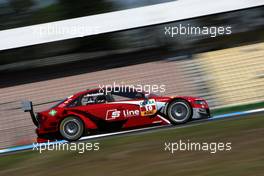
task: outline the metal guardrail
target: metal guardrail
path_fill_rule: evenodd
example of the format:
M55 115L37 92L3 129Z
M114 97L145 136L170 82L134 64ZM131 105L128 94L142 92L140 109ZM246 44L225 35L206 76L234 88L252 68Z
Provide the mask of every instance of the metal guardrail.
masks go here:
M112 32L159 24L198 17L232 11L237 10L264 5L263 0L223 0L219 1L203 0L201 3L201 0L180 0L176 1L131 9L95 15L59 21L24 27L0 31L0 51L10 49L34 45L63 40ZM80 30L80 32L55 32L60 30L67 31L77 30L75 28L85 28L85 30ZM51 33L45 31L50 31L54 30L56 31Z

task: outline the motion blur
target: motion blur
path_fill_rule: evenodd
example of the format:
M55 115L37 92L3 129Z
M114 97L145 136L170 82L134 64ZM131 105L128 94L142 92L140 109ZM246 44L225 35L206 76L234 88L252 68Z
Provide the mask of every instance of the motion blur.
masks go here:
M96 29L85 29L78 25L75 30L96 30L83 33L96 32L94 35L64 38L64 34L58 34L61 40L37 44L0 50L0 149L8 147L32 143L35 139L34 126L29 116L21 111L20 102L26 99L33 100L35 111L40 111L77 92L103 85L110 85L114 83L130 85L164 85L166 91L159 92L164 96L185 95L201 97L207 100L211 108L216 110L241 106L263 106L264 98L264 16L264 6L258 6L222 13L213 14L156 24L150 24L139 27L131 27L118 30L100 33ZM14 29L21 30L25 27L63 20L74 19L107 13L138 9L145 7L156 8L167 3L177 3L177 1L167 0L99 0L95 1L79 0L72 1L68 0L0 0L0 33L6 33ZM110 19L116 23L122 20L122 14L117 19ZM21 43L15 39L19 36L13 36L13 43ZM8 45L0 40L1 46ZM94 21L103 24L108 21ZM183 36L181 32L184 27L185 32ZM21 32L21 36L30 35ZM142 16L143 21L148 17ZM198 31L197 34L189 30ZM69 37L75 35L68 33ZM161 10L160 14L166 13Z

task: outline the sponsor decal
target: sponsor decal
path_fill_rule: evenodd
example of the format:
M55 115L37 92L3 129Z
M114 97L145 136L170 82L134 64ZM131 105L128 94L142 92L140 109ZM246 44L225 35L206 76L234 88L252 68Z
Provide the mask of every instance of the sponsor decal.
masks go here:
M139 110L123 110L122 113L123 111L123 116L126 117L130 117L139 116L140 114Z
M150 100L140 102L140 108L141 116L146 116L153 115L157 112L157 108L156 104L155 99L148 99Z
M139 105L140 107L139 109L131 110L125 109L127 110L118 110L116 109L108 110L106 114L106 120L112 120L121 117L121 116L126 118L140 116L147 116L154 115L157 111L157 105L155 99L150 99L148 100L133 101L127 102L122 102L120 103L125 103Z
M103 93L96 93L92 94L88 94L84 96L86 97L89 97L102 96L105 94Z
M106 120L113 120L119 117L120 117L121 111L119 111L116 109L111 109L113 110L108 110L106 114Z
M139 116L140 115L140 111L138 110L120 110L114 109L112 110L108 110L106 114L106 120L113 120L122 116L123 117L127 118Z

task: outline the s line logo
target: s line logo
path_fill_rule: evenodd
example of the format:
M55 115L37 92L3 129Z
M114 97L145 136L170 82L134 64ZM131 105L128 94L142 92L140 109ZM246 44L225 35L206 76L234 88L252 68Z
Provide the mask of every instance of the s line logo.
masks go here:
M111 109L113 110L108 110L106 114L106 120L113 120L119 117L120 117L121 113L121 111L119 111L116 109Z
M106 120L113 120L122 116L123 117L125 118L134 117L140 116L140 111L138 110L120 110L122 111L115 109L111 110L108 110L106 114Z

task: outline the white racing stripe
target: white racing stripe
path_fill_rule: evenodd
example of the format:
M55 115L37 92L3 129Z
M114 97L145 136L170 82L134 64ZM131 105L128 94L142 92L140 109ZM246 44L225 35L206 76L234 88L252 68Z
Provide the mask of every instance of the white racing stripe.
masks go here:
M163 117L159 115L157 115L160 119L161 117L161 119L169 124L171 124L170 121Z

